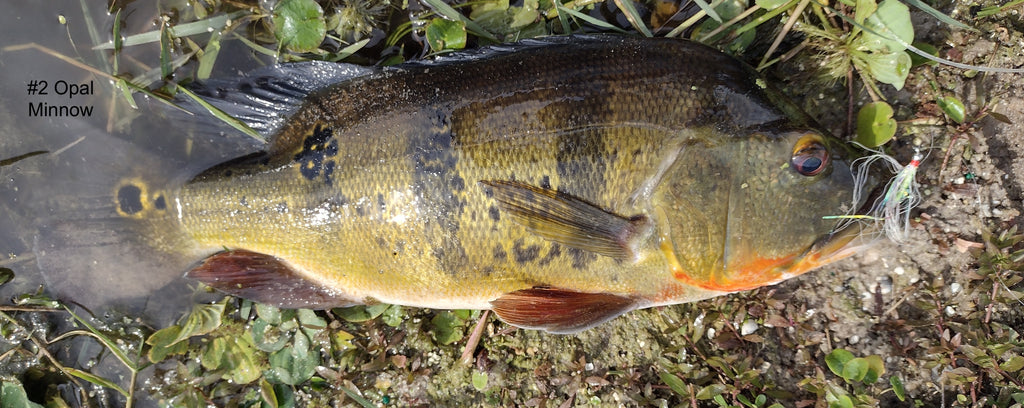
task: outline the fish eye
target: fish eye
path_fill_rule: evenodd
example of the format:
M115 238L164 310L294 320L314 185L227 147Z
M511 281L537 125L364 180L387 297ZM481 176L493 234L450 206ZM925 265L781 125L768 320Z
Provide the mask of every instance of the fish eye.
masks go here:
M790 165L800 174L806 176L814 176L820 173L828 167L830 154L828 150L819 137L812 135L806 135L799 140L795 146Z

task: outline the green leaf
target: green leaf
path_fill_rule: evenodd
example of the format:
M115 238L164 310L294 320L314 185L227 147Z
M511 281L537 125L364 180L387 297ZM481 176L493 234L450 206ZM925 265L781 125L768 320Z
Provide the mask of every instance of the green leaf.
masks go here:
M722 394L727 388L724 384L711 384L700 389L696 394L695 398L700 400L704 400L711 399Z
M426 28L426 39L432 50L436 52L447 49L454 50L461 49L465 47L467 37L465 24L461 21L454 21L441 18L433 18Z
M265 378L261 378L259 383L260 391L260 395L264 402L271 408L279 408L280 406L276 393L273 387Z
M297 317L301 325L305 328L317 330L324 330L327 326L327 322L315 313L315 311L308 309L297 309Z
M463 338L464 334L463 327L464 321L451 312L444 311L437 314L432 318L431 323L433 327L433 333L436 341L443 345L451 344Z
M936 99L937 104L941 110L955 122L958 123L963 123L966 117L966 110L964 104L959 99L954 96L941 96Z
M1004 362L1005 363L1000 364L1000 368L1005 371L1011 373L1019 371L1024 367L1024 357L1018 355L1014 355Z
M855 358L846 362L843 366L841 377L843 378L848 382L860 381L864 379L868 371L868 364L866 360L862 358Z
M883 0L878 6L877 10L866 19L865 24L866 30L864 31L862 40L859 44L874 52L887 53L893 53L905 50L905 44L909 44L913 41L914 33L910 18L909 8L898 0Z
M905 388L900 380L896 375L891 376L889 381L893 391L897 398L901 401L906 401L906 393Z
M181 328L175 325L156 331L145 342L151 346L147 354L148 359L155 364L162 361L169 355L184 354L188 349L188 342L182 341L174 341L178 338Z
M846 363L854 358L854 355L850 352L844 349L834 349L825 359L826 363L830 370L836 375L842 377L843 368Z
M935 66L939 63L921 56L916 53L910 53L912 67L923 65ZM935 46L928 43L918 41L911 44L919 50L933 56L938 57L938 50Z
M474 388L477 390L482 392L486 389L488 381L488 376L486 373L478 372L473 372L471 381Z
M867 371L862 380L863 383L868 384L874 384L885 372L885 368L884 363L880 356L876 355L871 355L864 358L864 359L867 364Z
M194 306L186 322L182 327L177 337L173 340L172 344L191 337L203 335L210 333L221 325L221 318L225 309L226 301L214 304L202 304Z
M270 324L277 325L282 322L281 310L273 306L267 305L260 303L256 303L255 305L258 318L263 320Z
M484 29L478 24L465 16L444 2L444 0L423 0L423 2L436 11L439 15L443 16L452 21L461 21L470 32L477 36L482 37L495 42L500 42L494 35Z
M904 51L899 51L891 53L872 53L864 55L862 58L867 65L869 73L875 80L892 85L898 90L903 87L912 65L912 61L908 53Z
M218 337L211 340L209 344L204 349L200 359L202 367L208 370L215 370L221 367L227 347L228 338L222 337Z
M224 377L238 384L248 384L260 378L261 374L261 368L255 353L256 349L250 336L244 335L232 337L233 341L229 342L227 351L224 356L224 365L229 371Z
M289 50L296 52L311 52L319 48L326 35L326 25L322 8L315 0L282 0L273 8L272 21L274 25L274 34L280 43Z
M12 269L4 267L5 268L0 268L0 286L1 286L9 282L13 279L15 275Z
M386 324L391 327L397 327L401 325L405 320L405 315L404 311L402 307L398 305L390 305L385 311L382 315L382 321Z
M830 403L830 408L852 408L854 407L852 399L847 395L841 395L837 397L837 401L831 404Z
M867 104L860 109L858 113L856 131L857 129L857 142L869 148L875 148L889 141L895 134L897 128L897 124L893 117L893 109L888 103L880 101Z
M42 408L42 406L29 400L23 386L19 383L5 380L5 381L0 382L0 406L13 408Z
M265 373L269 381L291 385L297 385L309 379L314 374L316 366L320 364L320 351L310 350L309 340L300 332L296 332L291 348L287 347L272 354L269 359L270 369Z
M659 375L662 381L668 386L677 394L681 396L685 396L688 395L686 384L677 376L671 373L665 372L660 372Z
M390 305L386 304L375 304L377 305L362 306L362 305L343 308L338 308L332 309L332 313L347 321L355 323L359 323L374 319L381 315Z
M252 324L250 328L250 332L254 341L255 347L266 352L274 352L280 350L287 344L288 336L278 328L265 321L261 318L257 318Z

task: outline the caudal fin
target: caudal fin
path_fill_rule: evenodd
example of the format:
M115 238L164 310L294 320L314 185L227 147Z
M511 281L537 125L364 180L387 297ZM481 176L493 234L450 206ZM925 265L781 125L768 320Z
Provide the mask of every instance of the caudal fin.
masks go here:
M26 160L24 164L31 171L21 171L14 187L20 191L22 211L30 211L35 221L34 253L48 292L59 299L77 303L95 311L114 309L125 313L142 314L155 320L163 320L191 301L190 290L182 275L196 259L195 249L186 235L177 225L172 193L182 172L173 161L156 156L117 138L95 129L52 144L50 153Z

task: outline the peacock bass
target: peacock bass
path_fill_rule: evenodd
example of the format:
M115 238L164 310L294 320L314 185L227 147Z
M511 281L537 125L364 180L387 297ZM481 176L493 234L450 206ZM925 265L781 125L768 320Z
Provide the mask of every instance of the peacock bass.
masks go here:
M139 239L155 251L196 262L185 275L231 295L288 308L326 308L379 302L439 309L491 309L508 324L558 333L578 332L634 309L687 302L773 284L849 255L865 243L857 223L844 228L823 216L847 213L861 204L853 200L854 181L845 149L839 141L814 128L742 63L707 46L675 39L614 36L568 36L531 40L381 69L326 63L285 64L234 82L211 82L199 93L269 136L264 152L217 165L183 184L162 188L132 177L114 186L111 204L118 217L138 222Z

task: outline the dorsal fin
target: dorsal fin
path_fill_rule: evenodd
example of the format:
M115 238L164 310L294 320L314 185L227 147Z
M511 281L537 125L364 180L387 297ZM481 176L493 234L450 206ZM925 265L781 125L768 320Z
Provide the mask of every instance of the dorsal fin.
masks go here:
M540 288L535 288L520 290L506 294L491 302L493 311L504 321L515 326L532 329L540 329L557 334L566 334L578 332L605 322L636 308L636 300L611 293L589 293L553 288Z
M310 93L336 83L372 73L377 69L357 65L319 61L302 62L273 65L251 71L238 79L229 80L223 79L211 80L196 84L192 87L194 92L208 102L231 116L240 120L267 139L279 130L284 121L300 107ZM186 106L188 110L198 114L204 114L203 109Z
M362 303L345 297L330 288L304 278L281 260L273 256L245 250L231 250L214 254L185 274L187 278L195 279L222 292L261 303L273 305L283 308L303 308L322 309L349 306Z
M514 181L496 180L485 180L480 183L490 188L501 209L511 215L513 220L543 238L568 246L623 260L632 260L636 258L640 243L653 230L646 216L624 217L604 210L592 204L567 194Z

